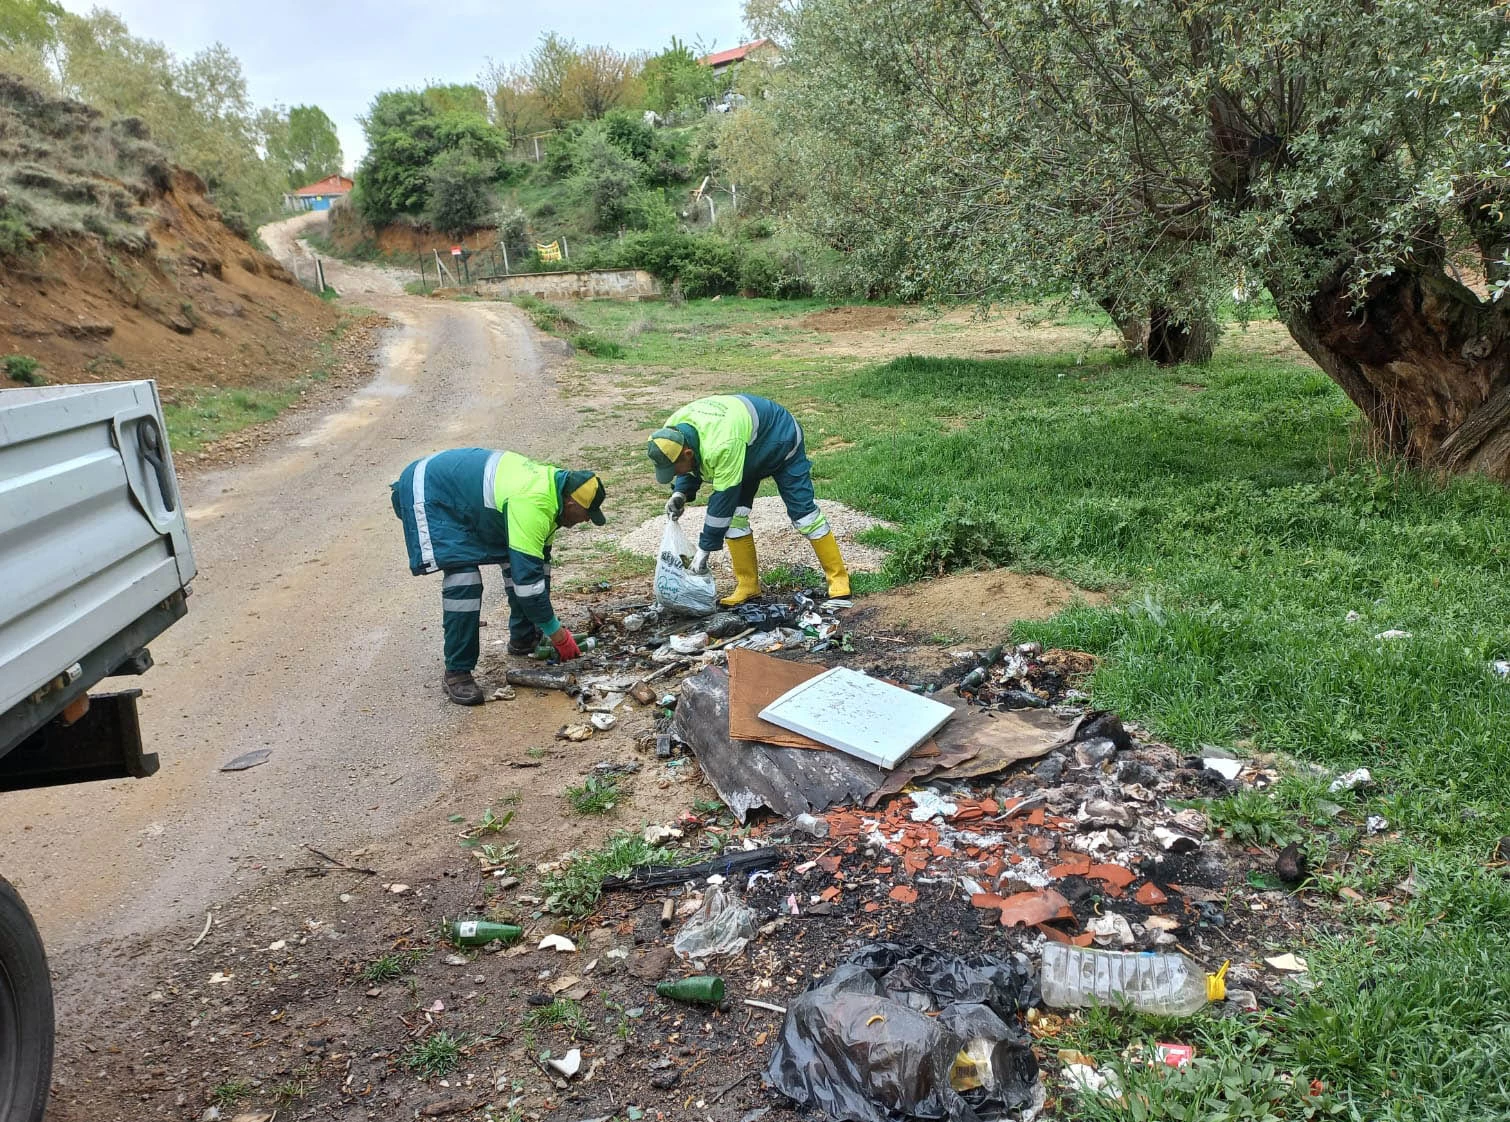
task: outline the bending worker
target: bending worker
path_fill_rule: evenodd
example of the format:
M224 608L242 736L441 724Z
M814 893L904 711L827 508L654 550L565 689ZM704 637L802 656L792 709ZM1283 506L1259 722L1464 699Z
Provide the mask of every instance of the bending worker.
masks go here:
M816 503L802 429L790 412L775 402L751 394L699 398L676 412L650 438L647 450L659 483L672 483L674 489L666 505L666 514L677 520L706 480L712 487L692 569L706 573L709 553L716 552L727 540L737 588L719 603L732 607L760 594L758 562L750 525L751 507L762 480L773 479L795 529L810 541L827 579L829 597L849 597L851 583L836 540Z
M581 654L570 631L557 619L550 601L550 543L558 528L590 521L603 526L604 486L594 472L562 470L512 452L469 448L444 451L410 464L391 487L394 513L402 520L411 571L416 575L443 572L442 593L445 668L444 690L451 701L464 705L480 705L485 698L472 673L478 663L482 587L481 564L500 564L510 611L508 652L517 655L532 653L544 634L564 662Z

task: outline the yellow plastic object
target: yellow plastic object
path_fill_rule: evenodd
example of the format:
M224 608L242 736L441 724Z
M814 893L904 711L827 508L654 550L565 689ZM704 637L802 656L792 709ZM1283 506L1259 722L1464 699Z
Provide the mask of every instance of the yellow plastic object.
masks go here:
M1230 964L1230 960L1224 962L1217 972L1206 976L1207 992L1208 1001L1215 1002L1225 1000L1227 992L1226 987L1226 977Z

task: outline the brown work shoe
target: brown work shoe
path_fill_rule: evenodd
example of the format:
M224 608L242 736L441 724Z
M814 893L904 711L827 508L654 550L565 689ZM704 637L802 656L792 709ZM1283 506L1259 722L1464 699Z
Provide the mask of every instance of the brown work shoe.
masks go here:
M447 671L443 681L444 689L449 699L458 704L471 706L483 704L485 699L483 691L469 671Z

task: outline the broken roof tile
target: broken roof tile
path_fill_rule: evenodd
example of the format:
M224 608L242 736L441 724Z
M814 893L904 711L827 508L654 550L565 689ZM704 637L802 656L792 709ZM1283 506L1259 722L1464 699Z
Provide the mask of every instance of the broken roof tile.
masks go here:
M1154 884L1150 882L1142 885L1137 891L1134 898L1138 903L1148 906L1155 906L1166 902L1168 898L1166 894Z

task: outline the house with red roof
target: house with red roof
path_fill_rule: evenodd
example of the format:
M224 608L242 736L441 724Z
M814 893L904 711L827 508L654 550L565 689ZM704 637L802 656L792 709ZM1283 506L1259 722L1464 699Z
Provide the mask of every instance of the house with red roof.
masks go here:
M285 197L291 210L328 210L335 201L346 197L354 187L354 180L337 174L300 188Z
M770 62L776 61L780 55L780 48L769 38L762 38L727 50L716 52L705 56L699 61L704 65L711 67L715 74L723 74L747 59Z

